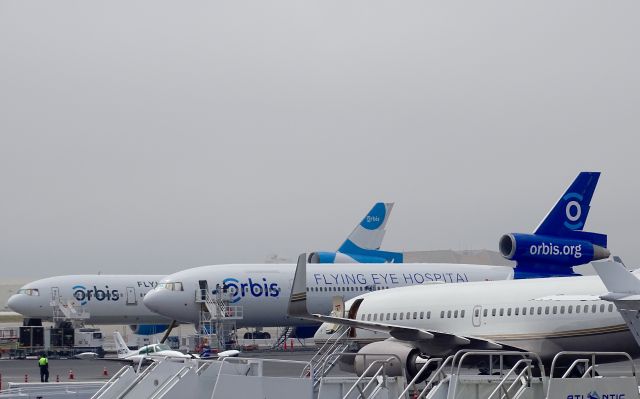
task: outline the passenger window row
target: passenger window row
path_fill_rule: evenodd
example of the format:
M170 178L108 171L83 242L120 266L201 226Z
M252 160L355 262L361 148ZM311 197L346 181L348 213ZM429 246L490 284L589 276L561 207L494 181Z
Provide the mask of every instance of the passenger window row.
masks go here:
M568 305L539 307L505 308L501 308L483 309L483 317L488 317L490 313L491 317L501 316L523 316L530 315L553 314L572 314L606 312L604 311L613 312L614 308L613 304L606 305L604 304L596 305ZM431 311L422 311L420 312L405 312L383 313L364 313L360 315L360 320L367 321L381 321L431 319ZM444 310L440 312L440 318L465 318L465 309L461 310ZM480 317L480 309L474 309L474 317Z
M570 306L562 305L548 306L513 308L491 308L491 317L502 316L526 316L540 315L544 312L545 315L552 314L572 314L605 312L606 311L613 312L614 308L613 304L605 305L606 304L594 305L568 305ZM489 309L483 309L483 317L488 317L489 313ZM479 317L480 309L475 309L474 313L474 317Z
M360 317L361 320L372 321L383 321L402 320L406 320L431 319L431 311L426 312L422 311L420 312L405 312L383 313L373 313L361 314Z

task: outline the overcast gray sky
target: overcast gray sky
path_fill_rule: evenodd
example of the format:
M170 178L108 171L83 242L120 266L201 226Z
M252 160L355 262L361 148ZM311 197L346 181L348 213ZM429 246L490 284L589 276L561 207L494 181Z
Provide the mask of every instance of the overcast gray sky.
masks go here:
M609 234L610 248L634 266L640 266L637 241L639 181L638 138L640 123L640 1L454 1L300 0L166 1L162 0L48 1L0 1L0 267L3 275L37 277L67 273L168 273L190 266L235 262L260 262L273 253L293 259L301 251L335 249L375 200L396 201L384 248L391 250L495 248L501 233L532 230L580 169L603 171L586 229Z

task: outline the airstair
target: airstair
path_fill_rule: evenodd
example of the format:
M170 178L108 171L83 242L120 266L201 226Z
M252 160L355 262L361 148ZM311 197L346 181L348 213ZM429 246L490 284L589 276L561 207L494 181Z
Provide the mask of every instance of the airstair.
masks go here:
M301 376L312 376L314 389L319 385L321 377L325 376L330 372L340 359L339 355L345 353L349 347L348 337L350 328L346 327L339 327L333 334L329 336L325 342L312 358L310 361L309 367L304 369Z
M620 352L560 352L554 357L549 375L545 374L544 364L535 353L511 351L483 351L463 350L443 361L438 358L439 367L427 377L421 374L430 366L426 363L408 384L398 399L409 397L419 399L516 399L599 398L598 392L609 398L639 399L635 367L632 359L628 354ZM597 359L603 358L623 360L628 364L627 375L611 377L601 377L596 375ZM483 357L487 367L477 374L475 367ZM559 367L566 359L573 360L568 367Z
M437 358L429 359L409 382L405 374L392 375L401 359L394 354L370 354L344 353L327 356L317 364L325 370L333 357L354 359L359 356L373 356L373 360L359 377L352 374L329 374L324 371L319 372L317 388L314 389L314 366L309 362L268 359L240 358L226 358L219 360L188 359L180 362L167 359L154 363L136 375L130 366L123 368L91 399L194 399L198 398L315 399L518 399L598 398L619 399L639 399L635 367L629 354L612 352L603 353L561 352L553 360L549 374L545 374L545 368L539 357L534 353L511 351L483 351L463 350L445 359ZM598 363L622 360L630 365L616 376L597 376L596 369Z
M64 300L60 297L56 297L49 302L53 313L53 321L57 327L65 322L70 322L75 327L79 327L83 326L86 320L90 318L90 313L85 310L83 306L70 299Z
M200 309L198 335L202 338L207 338L209 343L215 342L218 349L222 351L230 348L229 342L237 343L237 338L235 335L237 321L243 319L243 306L231 305L231 296L229 292L224 292L220 289L216 290L215 294L209 293L208 289L198 289L195 294L195 302L200 304Z
M116 375L108 382L109 386L95 394L91 399L194 399L209 398L214 399L243 398L278 399L291 398L312 399L312 387L310 378L300 378L296 376L307 362L266 359L225 358L220 361L212 360L189 359L182 362L178 362L166 359L152 364L132 380L131 378L123 379L125 371L117 380ZM277 376L270 372L272 367L278 370ZM129 365L127 369L134 370Z
M295 327L290 326L286 326L282 331L271 348L273 349L278 348L284 344L291 336L295 330Z

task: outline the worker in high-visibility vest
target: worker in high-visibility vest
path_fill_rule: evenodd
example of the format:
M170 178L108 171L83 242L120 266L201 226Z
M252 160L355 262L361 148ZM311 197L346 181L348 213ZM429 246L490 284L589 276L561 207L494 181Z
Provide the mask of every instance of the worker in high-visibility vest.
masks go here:
M45 354L42 354L39 359L38 362L39 367L40 371L41 382L48 382L49 376L48 359Z

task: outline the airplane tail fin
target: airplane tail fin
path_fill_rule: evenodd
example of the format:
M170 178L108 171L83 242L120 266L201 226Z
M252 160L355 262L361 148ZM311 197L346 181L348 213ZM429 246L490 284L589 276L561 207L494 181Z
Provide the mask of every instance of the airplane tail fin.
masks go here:
M544 218L535 230L533 234L576 239L584 239L589 241L596 245L606 247L606 235L584 232L582 230L586 222L590 208L590 203L597 185L600 176L600 172L581 172Z
M617 296L624 295L636 295L640 294L640 281L635 275L625 268L623 264L614 258L614 260L610 260L591 263L605 286L610 293Z
M116 330L114 333L114 338L116 350L119 358L123 357L133 352L129 349L120 333Z
M616 260L609 260L605 261L592 263L596 271L609 293L600 297L603 299L614 303L618 311L626 323L636 342L640 345L640 280L637 276L626 269L622 263Z
M385 227L389 219L394 203L386 203L378 202L373 207L356 227L337 251L344 253L357 253L363 250L378 250L381 246L384 236L386 232Z

